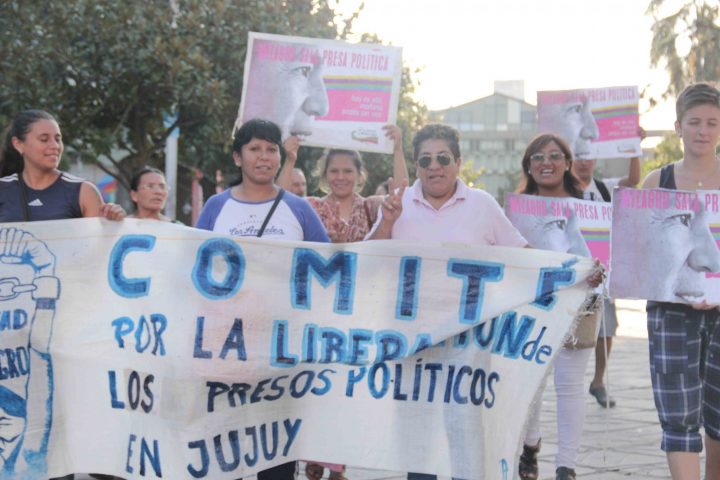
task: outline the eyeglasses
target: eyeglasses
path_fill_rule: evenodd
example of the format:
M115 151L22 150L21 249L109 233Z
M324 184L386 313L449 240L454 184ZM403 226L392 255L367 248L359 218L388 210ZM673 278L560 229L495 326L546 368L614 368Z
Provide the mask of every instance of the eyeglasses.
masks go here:
M548 154L540 153L536 153L530 156L530 161L536 163L540 163L544 162L546 158L552 162L559 162L565 160L566 157L564 153L560 151L553 151Z
M441 166L446 166L450 164L453 160L451 156L441 154L434 157ZM428 168L432 161L432 157L428 155L418 158L417 164L422 168Z
M159 183L157 184L153 183L149 183L147 184L142 184L138 186L138 190L152 190L150 191L158 190L163 192L171 190L169 186L163 183Z

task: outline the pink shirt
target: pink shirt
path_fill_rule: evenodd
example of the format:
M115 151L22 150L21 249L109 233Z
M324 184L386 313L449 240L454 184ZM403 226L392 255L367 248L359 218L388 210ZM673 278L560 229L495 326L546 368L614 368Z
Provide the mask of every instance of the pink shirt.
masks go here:
M396 240L453 242L486 245L525 247L528 243L515 227L511 224L494 198L485 191L469 188L458 178L456 193L437 211L423 196L420 179L404 192L402 202L403 212L393 226L391 238ZM382 218L381 210L372 231L377 228Z

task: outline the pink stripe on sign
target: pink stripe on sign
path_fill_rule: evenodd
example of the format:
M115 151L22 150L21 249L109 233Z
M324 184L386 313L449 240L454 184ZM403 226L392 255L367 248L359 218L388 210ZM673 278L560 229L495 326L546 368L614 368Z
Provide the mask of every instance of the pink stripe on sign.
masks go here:
M594 141L609 141L637 137L638 135L639 115L623 115L620 116L601 119L595 119L601 136Z
M319 117L317 120L364 122L387 122L389 115L390 92L382 92L358 90L328 90L328 95L330 107L327 115L323 117Z
M609 259L609 253L610 246L608 241L590 241L586 242L589 249L593 258L599 259L602 264L607 268L609 267L608 263Z

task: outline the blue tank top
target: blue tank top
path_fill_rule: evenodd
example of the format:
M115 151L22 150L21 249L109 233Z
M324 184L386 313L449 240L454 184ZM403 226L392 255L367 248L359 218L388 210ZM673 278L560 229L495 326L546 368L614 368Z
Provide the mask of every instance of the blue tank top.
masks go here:
M82 214L80 203L80 191L83 179L61 171L61 174L53 184L42 190L35 190L26 186L29 213L31 221L54 220L62 219L81 218ZM22 197L17 173L9 176L0 178L0 223L25 221L25 215L22 203Z

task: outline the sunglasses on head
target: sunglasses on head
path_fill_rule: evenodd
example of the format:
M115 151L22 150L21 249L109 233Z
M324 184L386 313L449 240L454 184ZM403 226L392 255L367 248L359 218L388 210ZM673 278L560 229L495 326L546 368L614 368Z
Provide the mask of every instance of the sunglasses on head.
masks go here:
M443 154L435 156L435 158L440 165L445 166L449 165L453 160L450 156ZM432 157L428 155L418 158L417 164L422 168L428 168L432 161Z

